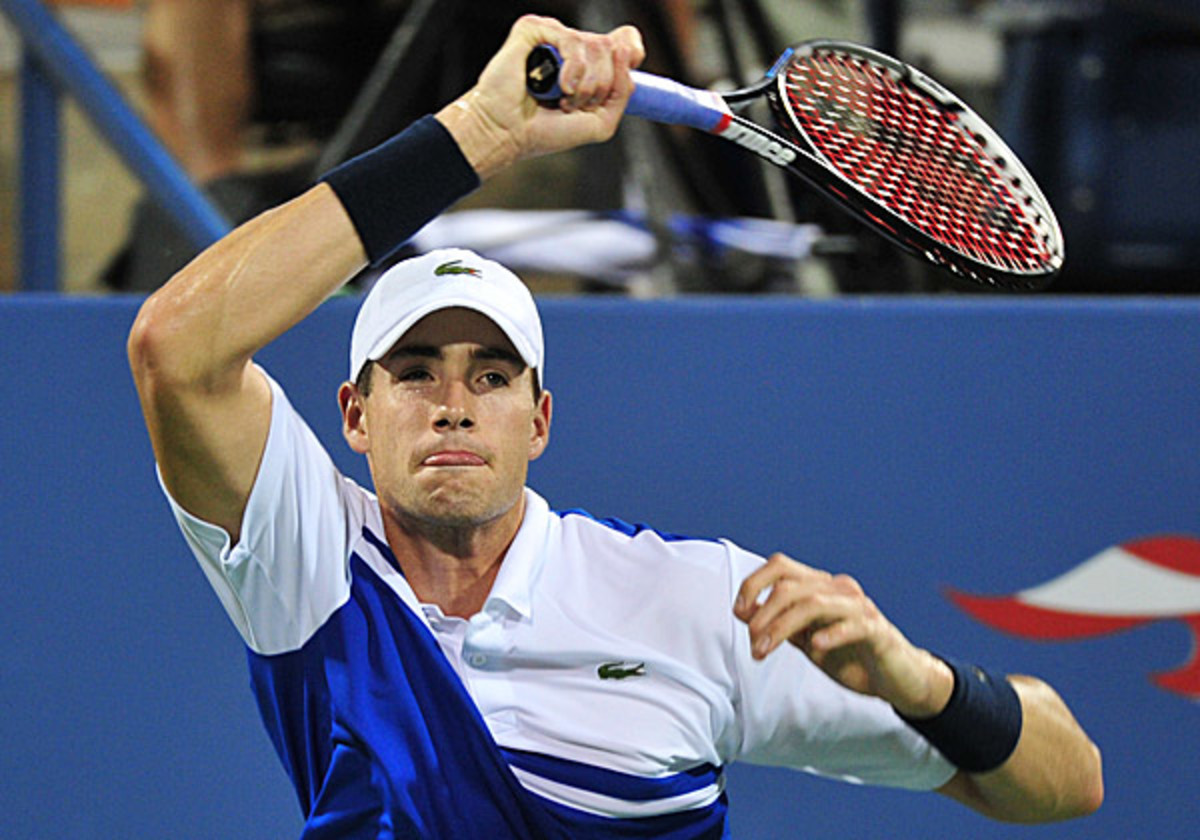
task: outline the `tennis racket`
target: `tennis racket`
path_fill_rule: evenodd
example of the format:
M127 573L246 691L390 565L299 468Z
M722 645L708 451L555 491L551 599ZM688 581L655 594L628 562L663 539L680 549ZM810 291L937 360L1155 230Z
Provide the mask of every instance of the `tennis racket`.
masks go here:
M664 123L689 126L727 139L798 176L894 244L959 277L988 288L1027 292L1044 288L1063 265L1064 246L1060 227L1050 206L1030 174L993 129L957 97L921 71L875 50L847 42L817 39L788 48L758 83L732 93L701 90L641 71L632 71L635 88L625 113ZM561 58L553 46L543 45L531 50L526 69L528 90L541 103L554 105L563 96L557 82ZM734 108L763 97L768 99L776 124L769 129L734 113Z

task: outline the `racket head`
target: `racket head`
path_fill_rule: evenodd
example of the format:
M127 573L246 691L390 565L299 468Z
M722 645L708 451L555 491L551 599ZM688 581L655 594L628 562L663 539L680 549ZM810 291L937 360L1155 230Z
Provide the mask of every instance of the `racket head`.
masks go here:
M1062 233L1054 213L1032 176L994 130L955 95L912 66L858 44L820 39L796 45L776 64L769 98L782 134L816 158L837 182L824 184L863 220L896 243L975 285L1013 291L1033 291L1043 289L1060 269L1065 256Z

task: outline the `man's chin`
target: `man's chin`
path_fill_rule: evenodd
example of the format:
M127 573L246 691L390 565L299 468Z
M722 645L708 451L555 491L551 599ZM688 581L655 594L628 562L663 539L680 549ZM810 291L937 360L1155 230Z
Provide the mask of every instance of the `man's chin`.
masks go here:
M410 510L409 514L415 518L430 525L447 528L462 528L483 526L500 519L514 507L520 497L504 502L482 498L475 494L466 493L438 492L422 501L416 510Z

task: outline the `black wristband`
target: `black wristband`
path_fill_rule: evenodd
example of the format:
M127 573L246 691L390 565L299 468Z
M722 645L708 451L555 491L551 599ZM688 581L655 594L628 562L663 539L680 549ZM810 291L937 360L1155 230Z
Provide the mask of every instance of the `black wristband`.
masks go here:
M988 672L978 667L943 658L954 674L955 681L952 695L945 708L933 718L915 719L901 715L902 719L923 736L959 769L973 774L995 769L1006 761L1015 748L1021 732L1023 717L1020 701L1013 687L1003 675Z
M383 262L423 226L459 199L479 186L480 180L447 130L433 116L425 116L393 138L329 171L321 179L333 189L346 209L362 241L372 266Z

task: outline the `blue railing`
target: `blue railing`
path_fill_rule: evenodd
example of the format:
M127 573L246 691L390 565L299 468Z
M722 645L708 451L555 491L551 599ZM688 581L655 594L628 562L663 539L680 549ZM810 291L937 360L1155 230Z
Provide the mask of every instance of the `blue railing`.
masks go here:
M20 131L19 242L18 287L27 290L58 290L60 273L60 95L68 92L154 199L172 217L187 237L199 250L230 231L230 223L189 178L80 45L39 0L0 0L0 8L17 31L22 45Z

